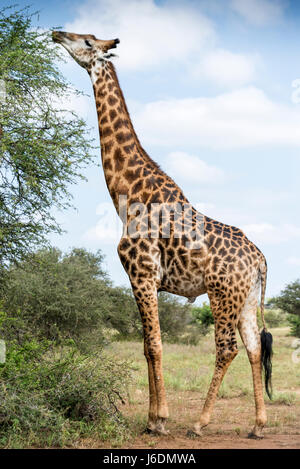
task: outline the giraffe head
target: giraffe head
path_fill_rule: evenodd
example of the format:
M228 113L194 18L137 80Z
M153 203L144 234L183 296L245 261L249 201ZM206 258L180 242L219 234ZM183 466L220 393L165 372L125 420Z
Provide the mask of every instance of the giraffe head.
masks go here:
M57 31L53 31L52 35L53 41L61 44L77 62L81 66L89 70L98 63L100 63L107 60L114 55L108 52L111 48L116 48L118 43L120 42L119 39L107 40L101 40L92 35L87 35L79 34Z

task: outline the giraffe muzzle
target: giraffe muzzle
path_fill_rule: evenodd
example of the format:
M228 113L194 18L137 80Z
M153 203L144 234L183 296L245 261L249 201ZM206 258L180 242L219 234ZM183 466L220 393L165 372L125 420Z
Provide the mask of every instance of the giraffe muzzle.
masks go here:
M120 39L119 38L115 38L117 39L114 39L114 42L112 46L111 47L111 48L115 48L118 46L116 45L120 43Z
M61 43L64 38L65 38L67 34L66 32L58 31L53 31L52 33L52 37L53 41L57 43Z

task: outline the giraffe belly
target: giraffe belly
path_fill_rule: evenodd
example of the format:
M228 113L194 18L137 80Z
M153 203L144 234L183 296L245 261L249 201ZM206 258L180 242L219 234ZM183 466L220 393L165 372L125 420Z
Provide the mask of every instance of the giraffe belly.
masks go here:
M190 303L194 302L197 297L207 292L204 281L204 277L202 274L195 277L188 273L186 275L179 276L181 277L170 275L164 275L162 280L161 285L159 290L165 291L181 296L186 297Z

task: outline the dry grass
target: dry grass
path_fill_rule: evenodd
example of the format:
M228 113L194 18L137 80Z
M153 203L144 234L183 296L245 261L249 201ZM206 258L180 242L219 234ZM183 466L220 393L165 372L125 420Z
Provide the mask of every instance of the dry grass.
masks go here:
M213 333L203 338L198 346L174 344L164 344L164 350L163 363L165 383L167 391L194 391L204 398L213 373L215 358L215 350ZM300 397L300 365L292 362L292 355L293 350L291 346L293 339L289 334L289 328L280 328L271 330L274 340L273 375L274 401L283 395L289 396L289 400L297 401ZM252 386L251 369L245 349L239 338L239 353L229 368L220 390L219 397L233 398L239 396L252 396ZM148 387L146 362L143 353L143 344L135 342L115 342L109 346L108 353L121 359L128 360L132 363L134 370L133 374L134 384L131 390L131 398L138 392Z
M212 375L214 367L215 351L213 333L203 338L198 346L193 346L174 344L164 344L164 357L163 365L166 388L170 411L168 427L173 435L187 430L197 418L201 410ZM293 363L292 358L293 349L291 345L294 338L289 335L289 328L280 328L271 330L274 340L273 373L273 381L274 397L272 401L265 397L265 401L267 405L268 421L266 433L299 436L299 448L300 444L300 364ZM206 435L225 435L229 434L238 436L247 434L254 422L255 416L251 370L245 349L240 339L239 341L239 353L229 368L221 387L211 423L205 431ZM146 423L147 416L148 396L147 367L143 352L143 344L134 342L120 342L111 344L107 352L119 359L130 360L133 366L133 384L130 389L128 402L125 408L125 413L132 423L133 437L141 439L140 434ZM146 446L155 446L155 439L148 437L142 437L146 439Z

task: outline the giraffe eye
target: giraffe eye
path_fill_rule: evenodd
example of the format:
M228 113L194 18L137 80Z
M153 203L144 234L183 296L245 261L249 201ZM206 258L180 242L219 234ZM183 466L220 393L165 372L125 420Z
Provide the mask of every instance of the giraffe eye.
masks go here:
M88 40L85 40L85 44L89 47L93 47L92 46Z

